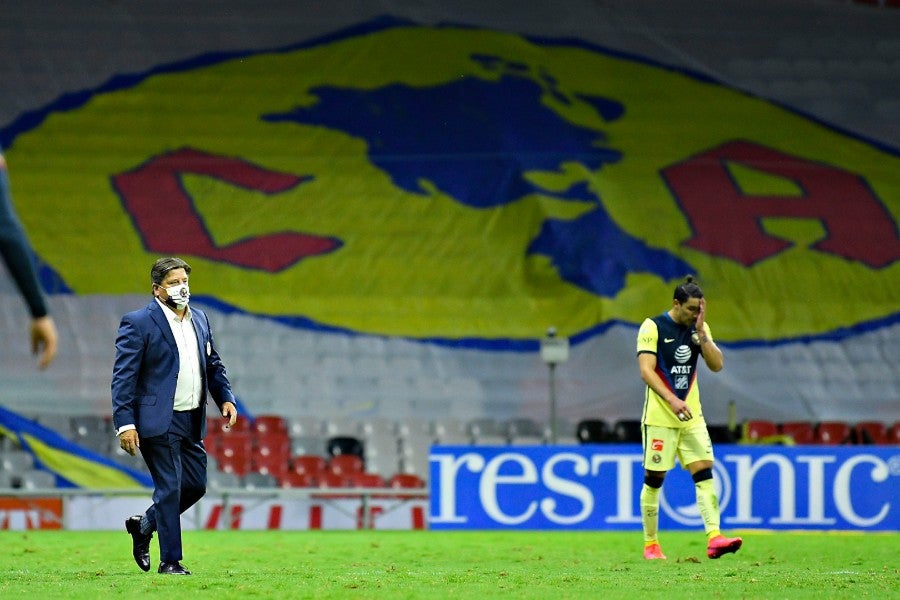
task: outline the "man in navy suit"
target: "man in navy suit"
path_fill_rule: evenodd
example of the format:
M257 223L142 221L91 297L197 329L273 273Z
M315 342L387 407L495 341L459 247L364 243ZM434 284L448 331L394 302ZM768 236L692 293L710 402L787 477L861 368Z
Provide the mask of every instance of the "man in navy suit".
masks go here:
M203 442L206 431L206 393L213 398L230 428L237 420L236 402L222 362L215 348L207 316L200 309L188 307L190 265L178 258L161 258L155 262L151 270L153 300L144 308L127 314L122 318L116 341L116 354L111 385L114 424L121 448L133 456L139 448L154 481L153 503L145 514L133 516L126 520L126 530L132 535L134 560L143 571L150 570L149 545L154 531L158 531L160 554L159 574L191 574L181 565L182 551L180 515L199 500L206 492L207 458Z

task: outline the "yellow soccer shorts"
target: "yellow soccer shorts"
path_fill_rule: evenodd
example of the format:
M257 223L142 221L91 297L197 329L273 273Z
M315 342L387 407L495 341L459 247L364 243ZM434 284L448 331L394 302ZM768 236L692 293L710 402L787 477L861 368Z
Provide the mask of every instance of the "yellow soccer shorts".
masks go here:
M683 468L694 462L701 461L714 461L712 445L705 422L701 420L683 428L673 428L649 425L642 428L643 460L643 465L646 470L655 471L668 471L674 468L676 457Z

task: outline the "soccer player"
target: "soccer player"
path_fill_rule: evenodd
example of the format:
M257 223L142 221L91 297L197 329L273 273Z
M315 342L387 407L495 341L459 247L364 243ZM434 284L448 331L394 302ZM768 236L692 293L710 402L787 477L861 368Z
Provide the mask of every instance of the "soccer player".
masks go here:
M685 282L675 288L672 308L658 316L645 319L640 328L637 340L637 356L641 376L646 385L642 422L643 465L645 469L645 478L640 497L646 559L665 559L658 541L659 495L666 473L674 467L676 458L690 473L695 484L696 498L708 540L707 557L715 559L727 553L735 552L742 546L742 538L724 538L719 529L720 515L713 483L713 449L701 408L697 378L697 363L701 355L711 371L718 372L723 368L723 354L713 340L710 328L706 321L706 302L700 288L689 275Z

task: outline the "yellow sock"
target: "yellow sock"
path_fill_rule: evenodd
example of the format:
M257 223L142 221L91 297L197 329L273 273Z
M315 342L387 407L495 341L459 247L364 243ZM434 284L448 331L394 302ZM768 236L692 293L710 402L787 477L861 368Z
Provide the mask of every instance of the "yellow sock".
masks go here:
M709 539L719 534L720 524L720 519L718 503L714 488L714 484L712 479L707 479L695 484L696 498L699 511L703 521L705 530Z
M652 543L657 543L658 529L659 496L660 488L652 488L644 483L640 496L640 504L645 543L648 545Z

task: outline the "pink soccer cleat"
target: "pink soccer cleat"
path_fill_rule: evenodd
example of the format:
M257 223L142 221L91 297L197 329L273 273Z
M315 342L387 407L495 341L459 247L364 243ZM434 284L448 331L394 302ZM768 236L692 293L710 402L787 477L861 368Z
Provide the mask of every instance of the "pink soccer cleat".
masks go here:
M651 560L658 559L666 559L666 556L662 553L660 545L657 543L653 543L645 546L643 555L645 559Z
M742 545L742 538L738 537L732 538L728 538L720 535L708 540L707 556L711 559L716 559L727 553L733 553L740 549Z

